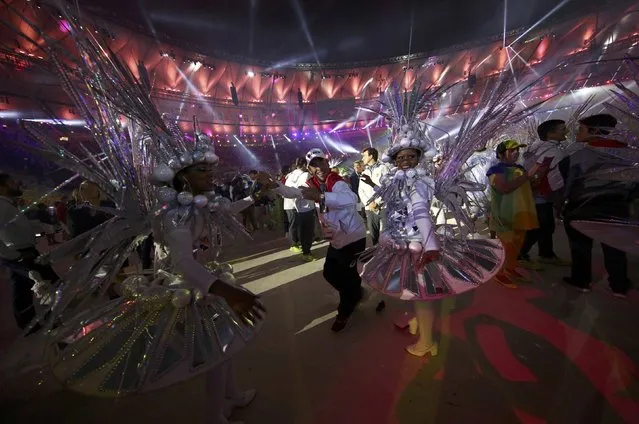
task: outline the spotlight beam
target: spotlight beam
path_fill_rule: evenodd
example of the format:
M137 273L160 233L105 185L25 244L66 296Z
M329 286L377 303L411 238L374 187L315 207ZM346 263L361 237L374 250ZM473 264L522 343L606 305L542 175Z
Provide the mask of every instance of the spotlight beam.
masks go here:
M329 152L330 151L327 145L322 136L318 131L317 134L319 138L325 149L325 151Z
M357 125L358 120L361 109L357 109L354 120L353 129L355 129Z
M345 120L341 122L330 131L329 132L329 133L333 133L337 131L346 126L349 122L353 121L356 115L355 113ZM357 108L358 109L358 113L361 108Z
M479 64L474 66L473 69L474 70L476 71L480 67L488 60L492 57L492 53L491 53L483 59Z
M368 130L370 127L380 120L381 120L382 116L380 115L378 115L378 116L369 122L368 122L364 128Z
M254 163L258 163L259 162L257 158L248 148L244 143L242 143L240 139L235 135L232 135L239 144L248 154L251 159Z
M405 84L408 73L408 71L410 67L410 61L412 49L413 28L414 22L414 3L412 4L411 13L411 18L410 29L409 40L408 51L407 60L406 71L404 74L404 84Z
M363 86L363 87L359 90L358 95L362 96L361 95L370 83L372 83L374 79L372 78L370 78Z
M514 45L517 42L542 23L549 17L568 3L571 0L563 0L558 4L545 15L524 32L511 43L510 42L509 47Z
M274 138L271 134L270 137L275 156L276 164L278 168L278 170L281 170L282 168L281 163L274 140Z
M516 89L518 89L518 84L516 76L514 69L512 65L512 58L510 55L509 50L511 49L507 48L506 47L506 51L508 58L508 64L510 68L512 74Z
M504 0L504 9L503 28L503 48L507 47L506 46L506 42L507 24L507 16L508 4L508 0Z
M514 53L514 55L522 61L526 67L528 67L535 75L535 76L539 78L540 76L538 72L528 64L526 60L516 51L511 47L509 46L506 48L509 49ZM525 50L524 49L523 47L521 51Z
M250 14L249 37L249 55L252 55L253 51L254 43L255 21L257 10L257 0L250 0Z
M322 67L321 66L315 47L312 37L305 18L304 13L300 4L298 0L292 0L293 7L300 21L301 26L304 33L306 37L308 43L313 53L315 59L318 66Z
M190 92L194 94L199 101L199 103L203 105L205 111L215 118L215 111L206 98L202 94L199 90L186 74L176 65L177 70L184 80L187 86L187 90L185 92L185 97ZM181 111L184 105L184 97L180 110ZM202 64L199 61L200 67Z

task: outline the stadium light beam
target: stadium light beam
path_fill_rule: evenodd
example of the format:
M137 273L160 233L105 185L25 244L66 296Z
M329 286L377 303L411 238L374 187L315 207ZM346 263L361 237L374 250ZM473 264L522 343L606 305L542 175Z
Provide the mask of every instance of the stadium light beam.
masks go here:
M242 143L240 139L234 134L233 136L235 139L239 144L248 154L253 163L259 163L259 161L257 157L252 153L244 143Z
M506 46L506 42L507 24L507 16L508 4L508 0L504 0L504 9L503 28L503 48L507 47Z
M525 31L521 34L511 43L510 43L508 47L512 46L521 39L538 26L542 23L553 14L567 4L571 0L563 0L558 4L545 15Z

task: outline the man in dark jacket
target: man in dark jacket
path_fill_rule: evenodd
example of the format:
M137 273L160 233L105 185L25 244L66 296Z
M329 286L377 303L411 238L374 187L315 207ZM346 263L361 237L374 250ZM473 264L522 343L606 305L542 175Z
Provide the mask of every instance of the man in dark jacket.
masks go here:
M605 152L605 148L625 148L625 143L606 138L609 134L609 130L616 125L616 119L609 115L594 115L580 121L580 129L576 140L584 145L570 156L570 166L566 183L566 191L567 203L564 211L565 228L569 241L572 259L571 277L563 278L565 282L585 292L591 291L592 269L592 252L593 240L571 226L571 222L576 220L627 219L629 214L629 200L635 184L625 182L609 181L590 176L594 172L613 166L617 163L623 165L623 161ZM625 297L630 287L630 282L627 276L627 258L626 253L602 243L604 262L611 290L616 297Z

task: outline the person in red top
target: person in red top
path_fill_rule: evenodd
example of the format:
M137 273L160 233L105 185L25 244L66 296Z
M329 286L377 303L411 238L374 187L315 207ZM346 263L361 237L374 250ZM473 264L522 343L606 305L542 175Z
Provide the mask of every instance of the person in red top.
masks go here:
M336 333L345 328L349 318L362 297L361 279L356 267L358 256L366 249L366 226L357 208L358 198L347 183L336 173L331 171L325 155L320 149L315 148L308 152L305 158L311 178L306 182L306 186L296 187L280 186L278 194L290 198L301 198L315 202L319 207L319 218L324 236L330 243L323 269L323 275L326 281L339 292L340 298L337 317L331 328ZM274 187L273 182L264 182Z
M623 148L628 147L626 143L617 140L606 138L605 137L609 135L611 130L615 128L617 124L617 119L611 115L607 114L598 114L596 115L592 115L582 119L579 122L579 131L576 137L577 141L582 141L593 147L618 148Z
M357 257L366 249L366 226L357 208L358 198L348 183L343 180L341 176L330 169L327 158L322 151L316 148L307 153L306 158L311 179L307 181L308 188L301 189L304 198L315 201L319 205L320 221L325 237L330 243L324 266L323 273L325 280L339 292L340 298L337 317L331 329L335 332L341 331L346 325L349 318L362 297L361 279L356 267Z

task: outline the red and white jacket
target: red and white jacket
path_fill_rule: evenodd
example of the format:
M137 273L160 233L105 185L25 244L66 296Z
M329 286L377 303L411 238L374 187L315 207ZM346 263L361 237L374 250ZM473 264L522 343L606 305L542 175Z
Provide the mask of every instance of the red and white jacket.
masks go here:
M330 242L334 248L339 249L349 244L362 239L366 237L366 227L362 218L357 209L358 201L357 195L351 190L350 185L343 180L338 174L331 172L323 183L315 177L307 181L307 185L322 190L322 184L324 187L324 204L326 211L320 214L320 219L323 225L330 227L332 238ZM276 191L282 195L282 189L286 189L285 197L301 197L301 192L297 189L280 186ZM290 191L288 189L297 190L297 194Z

